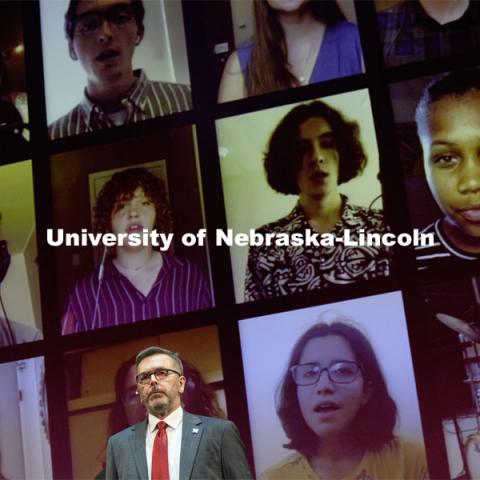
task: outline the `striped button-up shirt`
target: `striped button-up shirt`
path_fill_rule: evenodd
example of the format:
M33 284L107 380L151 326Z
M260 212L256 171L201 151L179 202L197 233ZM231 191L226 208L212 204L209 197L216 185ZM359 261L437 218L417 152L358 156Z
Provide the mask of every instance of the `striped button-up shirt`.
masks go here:
M131 123L179 112L191 109L191 94L189 86L172 83L150 81L142 70L136 70L135 74L139 79L132 88L121 101L126 114L124 123ZM51 140L112 127L116 125L103 110L89 98L85 92L82 101L71 111L54 122L49 127L49 136Z
M163 255L163 263L158 275L150 291L146 296L136 289L128 279L117 270L111 259L107 260L105 266L104 277L99 287L98 270L78 282L70 294L66 311L62 321L62 333L67 334L132 323L140 321L212 307L211 292L206 276L202 270L188 260L170 255Z

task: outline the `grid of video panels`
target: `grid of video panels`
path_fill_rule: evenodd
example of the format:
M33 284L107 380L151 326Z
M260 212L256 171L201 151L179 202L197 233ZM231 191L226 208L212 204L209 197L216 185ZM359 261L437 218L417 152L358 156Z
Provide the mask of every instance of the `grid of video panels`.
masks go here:
M425 478L427 470L430 478L476 478L480 475L479 304L480 107L480 83L476 57L480 43L480 6L477 2L353 1L113 1L41 1L0 3L0 295L0 405L0 478L103 478L107 437L145 418L147 412L136 396L134 354L152 344L180 352L188 381L181 401L188 412L234 420L246 446L255 478L326 478L339 468L328 456L328 446L340 448L347 478ZM307 227L318 233L349 231L398 234L418 228L435 234L435 244L429 248L255 245L253 240L217 245L217 231L245 234L304 233ZM63 233L139 231L143 226L173 237L153 249L47 244L47 229ZM206 239L188 247L182 239L206 228ZM291 29L291 20L308 22L303 34Z

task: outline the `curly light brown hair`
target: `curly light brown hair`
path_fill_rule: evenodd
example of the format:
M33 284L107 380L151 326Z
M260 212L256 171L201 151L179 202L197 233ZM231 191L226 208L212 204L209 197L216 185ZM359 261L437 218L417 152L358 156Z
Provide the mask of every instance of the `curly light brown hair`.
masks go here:
M156 214L154 227L157 231L167 233L172 230L171 214L163 181L152 173L143 168L131 168L114 174L109 181L105 183L98 195L96 204L94 208L94 230L99 233L105 233L111 231L111 217L117 202L130 200L133 196L137 188L142 188L145 195L154 205Z

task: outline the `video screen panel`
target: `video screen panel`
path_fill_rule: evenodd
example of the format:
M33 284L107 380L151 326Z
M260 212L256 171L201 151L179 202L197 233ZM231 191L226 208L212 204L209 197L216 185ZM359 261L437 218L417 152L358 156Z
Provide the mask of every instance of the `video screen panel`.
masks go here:
M20 2L4 2L1 9L0 28L0 139L2 146L0 153L0 163L13 158L27 158L27 147L30 136L26 80L25 71L25 47L23 33L22 10Z
M286 89L310 85L329 80L360 74L364 71L362 48L353 1L309 2L299 8L297 4L284 4L280 2L258 2L249 0L224 1L219 9L217 3L206 4L206 23L212 36L217 42L210 47L212 68L218 89L218 102L225 102ZM303 27L308 35L297 37L291 27L300 21L305 20ZM299 9L303 9L302 14L296 17Z
M92 4L63 0L53 2L46 0L41 2L41 17L47 120L51 140L145 120L192 109L190 81L181 3L158 0L132 3L122 2L115 4ZM104 20L108 19L108 29Z
M480 118L478 114L480 74L478 67L470 67L433 76L416 78L411 80L391 84L390 88L395 117L397 142L405 176L412 226L434 235L434 245L416 249L417 267L422 274L434 279L438 274L443 277L467 271L474 272L478 270L480 255L478 244L480 236L478 213L478 187L480 180L477 153L479 144L478 133Z
M454 280L438 279L423 286L422 293L427 315L425 321L429 338L427 347L436 367L432 373L435 403L432 407L431 415L435 415L441 420L443 439L447 455L450 478L457 478L465 474L472 478L476 478L480 471L480 464L478 426L478 419L480 411L479 396L479 371L480 331L478 325L480 298L480 290L479 277L465 275Z
M235 233L249 233L252 229L263 235L276 232L305 234L308 229L318 233L331 233L341 238L346 228L354 236L362 229L366 232L385 232L387 228L383 220L382 205L382 187L379 181L379 163L377 145L368 92L361 90L296 104L282 106L218 120L216 124L222 180L228 227ZM296 246L280 247L262 245L246 247L235 245L230 246L236 302L259 300L390 276L391 252L385 247L366 247L358 248L335 244L325 248Z
M0 305L0 347L13 345L40 340L42 336L42 321L39 276L37 261L37 246L32 169L31 160L0 166L0 226L0 297L2 301Z
M223 377L217 329L214 325L197 329L140 338L128 342L67 353L65 359L70 435L74 478L104 478L107 441L110 436L128 427L146 419L147 411L140 401L135 380L135 355L149 346L158 346L178 353L182 361L186 380L186 388L181 397L183 408L192 414L226 418L227 414L223 386Z
M422 428L402 297L399 291L241 320L239 325L256 474L259 478L313 478L320 471L322 447L362 449L365 453L351 474L353 478L426 478ZM275 341L271 341L274 330Z
M206 248L201 246L186 247L181 241L183 232L195 232L204 227L195 145L194 131L190 126L110 144L52 156L52 184L54 195L55 232L52 236L55 251L63 334L75 333L178 314L213 307ZM72 245L68 243L68 234L73 233L81 237L82 232L89 234L139 235L141 245L123 245L94 247L92 243ZM159 235L155 243L149 233L155 232Z
M2 381L2 388L0 392L0 475L1 479L14 479L52 478L52 468L48 410L45 381L44 357L36 357L0 364L0 377Z
M477 1L469 1L447 5L447 8L439 2L388 0L375 0L379 32L383 49L385 64L390 67L415 63L452 56L469 55L473 56L480 45L480 8Z

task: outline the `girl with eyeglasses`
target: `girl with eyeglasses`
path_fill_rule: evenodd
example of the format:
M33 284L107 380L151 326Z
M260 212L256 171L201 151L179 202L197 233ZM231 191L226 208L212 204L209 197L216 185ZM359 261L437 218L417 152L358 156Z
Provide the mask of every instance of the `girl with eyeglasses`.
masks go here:
M303 334L294 346L286 372L277 392L277 412L289 441L285 446L296 452L266 471L260 478L264 479L342 479L357 480L380 479L423 479L428 476L423 448L393 435L398 412L396 404L390 396L376 356L367 338L356 328L344 322L337 321L331 324L320 323L313 326Z

